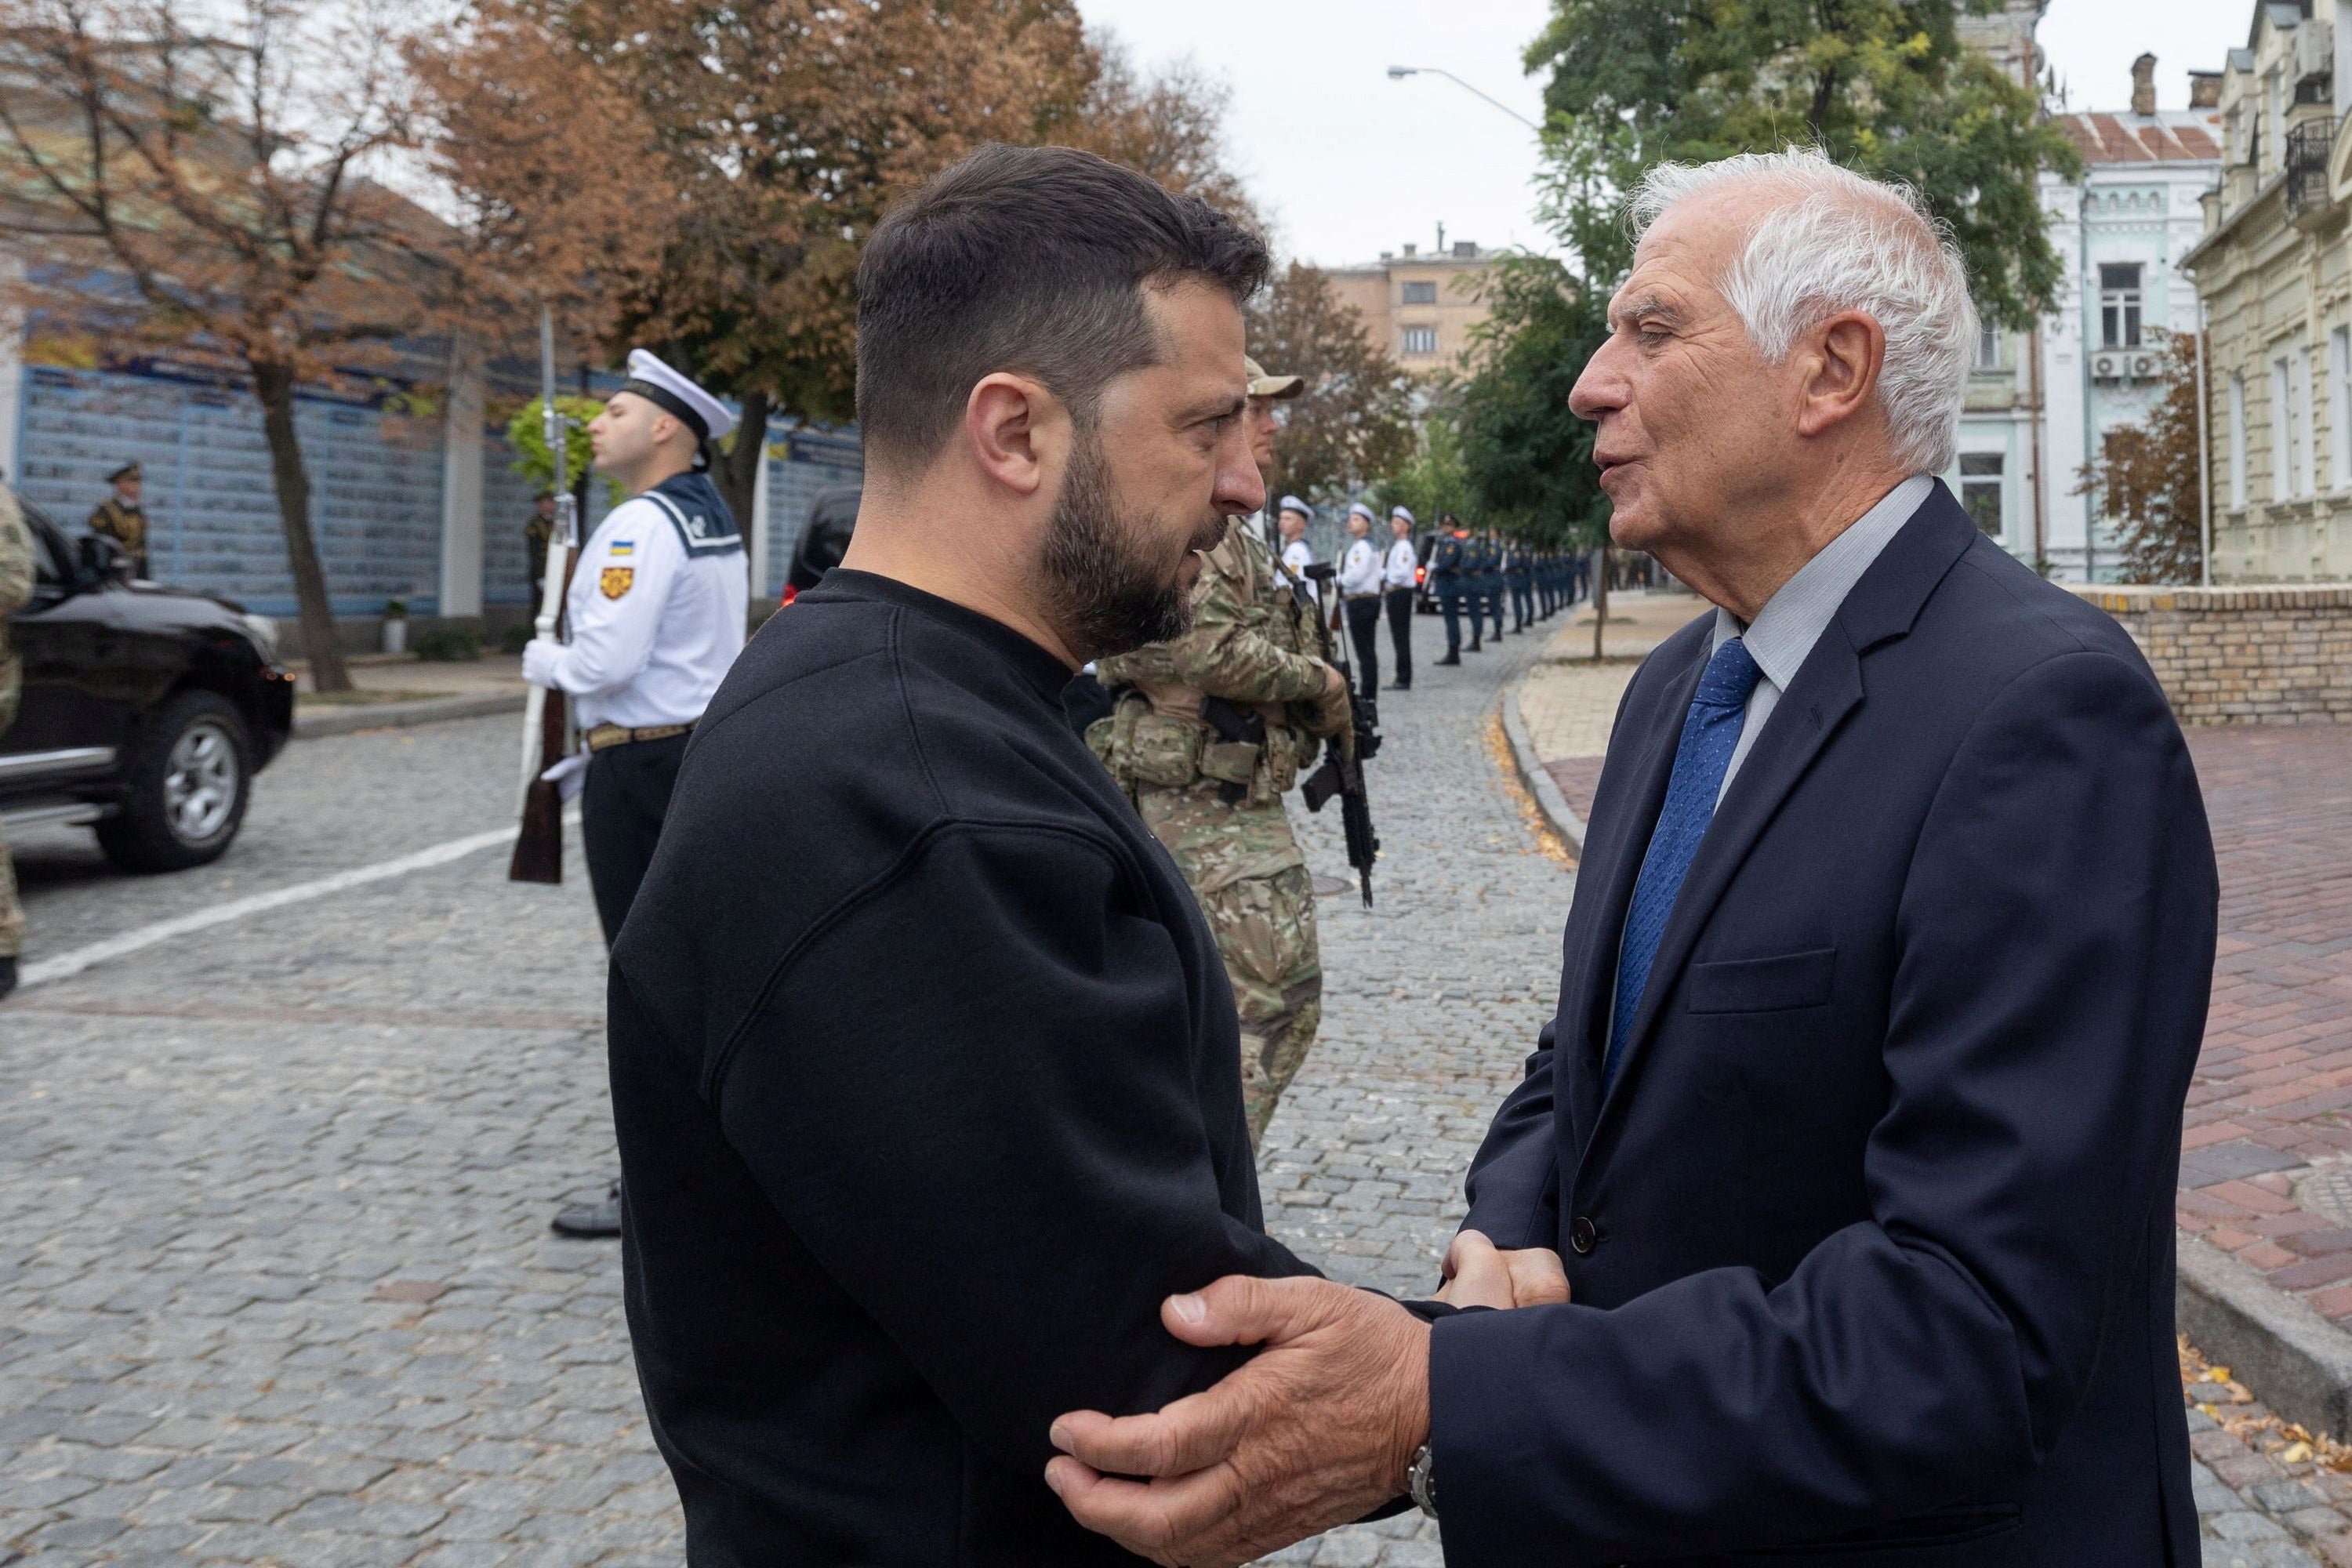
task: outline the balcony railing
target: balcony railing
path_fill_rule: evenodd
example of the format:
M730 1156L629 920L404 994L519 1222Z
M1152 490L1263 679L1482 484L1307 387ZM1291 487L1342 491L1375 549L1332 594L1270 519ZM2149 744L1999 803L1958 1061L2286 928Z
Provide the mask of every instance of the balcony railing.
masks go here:
M2288 132L2284 146L2285 200L2290 218L2326 211L2329 198L2329 157L2337 126L2332 118L2307 120Z

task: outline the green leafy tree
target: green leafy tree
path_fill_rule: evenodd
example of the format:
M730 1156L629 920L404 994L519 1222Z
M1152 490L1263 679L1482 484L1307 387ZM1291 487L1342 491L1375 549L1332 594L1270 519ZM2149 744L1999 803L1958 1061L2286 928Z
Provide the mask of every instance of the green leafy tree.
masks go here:
M2115 429L2106 434L2100 457L2082 470L2080 492L2093 495L2095 508L2116 522L2120 576L2125 582L2181 584L2198 582L2202 565L2202 498L2196 335L2158 331L2152 335L2164 353L2164 393L2140 425Z
M1550 258L1518 254L1502 258L1486 274L1483 291L1491 314L1473 333L1471 372L1461 386L1459 423L1464 471L1477 520L1548 548L1578 550L1605 547L1611 507L1592 461L1594 427L1571 411L1569 396L1584 366L1607 335L1605 292ZM1606 572L1597 572L1601 616L1605 618ZM1601 624L1596 619L1594 656L1599 657Z
M2036 93L1958 37L1958 12L1994 15L2001 0L1553 0L1553 17L1525 57L1530 71L1549 70L1550 153L1561 185L1591 195L1630 190L1643 172L1662 161L1701 162L1806 142L1862 174L1911 183L1953 231L1986 316L2021 330L2052 304L2062 268L2042 224L2035 181L2042 168L2078 172L2076 151L2042 114ZM1570 241L1590 236L1603 203L1570 214Z
M1302 375L1307 385L1299 396L1282 405L1287 422L1266 481L1270 490L1322 500L1355 492L1409 460L1413 449L1413 382L1368 334L1360 310L1339 300L1323 270L1294 261L1247 308L1247 339L1252 355L1273 374Z
M541 399L534 396L509 419L506 430L507 441L516 455L512 468L538 489L550 489L555 480L551 451L545 440ZM602 401L580 395L557 395L555 408L568 423L565 454L566 476L583 513L592 470L593 450L585 426L604 409ZM603 478L609 503L615 504L625 499L625 489L608 475Z
M1468 479L1463 458L1458 401L1449 395L1430 408L1421 427L1413 458L1375 489L1379 506L1383 512L1401 504L1412 513L1423 530L1433 528L1444 514L1463 514L1469 507Z

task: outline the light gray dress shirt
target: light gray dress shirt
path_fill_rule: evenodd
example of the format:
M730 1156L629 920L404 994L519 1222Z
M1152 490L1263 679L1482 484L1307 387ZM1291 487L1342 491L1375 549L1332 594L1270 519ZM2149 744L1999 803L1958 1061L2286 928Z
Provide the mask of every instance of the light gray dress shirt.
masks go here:
M1709 656L1737 636L1762 673L1746 705L1741 731L1718 794L1718 805L1785 691L1855 584L1930 494L1934 480L1916 474L1900 483L1867 512L1816 554L1770 598L1745 628L1728 610L1717 608Z

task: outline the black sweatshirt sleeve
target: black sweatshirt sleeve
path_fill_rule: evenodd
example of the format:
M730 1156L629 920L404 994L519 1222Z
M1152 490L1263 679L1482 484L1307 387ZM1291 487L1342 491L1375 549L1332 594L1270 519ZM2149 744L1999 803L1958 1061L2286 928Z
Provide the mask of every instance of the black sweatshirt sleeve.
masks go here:
M1313 1271L1223 1206L1202 1107L1238 1102L1201 1089L1220 1065L1198 1063L1178 951L1163 925L1137 903L1109 847L1079 833L1047 827L950 826L935 831L887 879L803 949L745 1027L716 1092L725 1134L796 1236L908 1355L979 1448L1012 1467L1044 1466L1052 1418L1074 1408L1143 1412L1215 1382L1244 1353L1184 1347L1160 1325L1160 1300L1233 1272L1277 1277Z

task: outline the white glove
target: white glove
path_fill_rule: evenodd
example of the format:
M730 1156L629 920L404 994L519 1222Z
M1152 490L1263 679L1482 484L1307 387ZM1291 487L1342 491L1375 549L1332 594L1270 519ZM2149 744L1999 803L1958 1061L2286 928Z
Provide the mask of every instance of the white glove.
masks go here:
M562 801L568 805L577 797L584 786L584 775L592 755L584 750L567 756L540 774L541 781L552 783L558 785Z
M548 639L533 637L523 649L521 671L524 679L533 684L551 689L558 689L556 671L562 650L562 645Z

